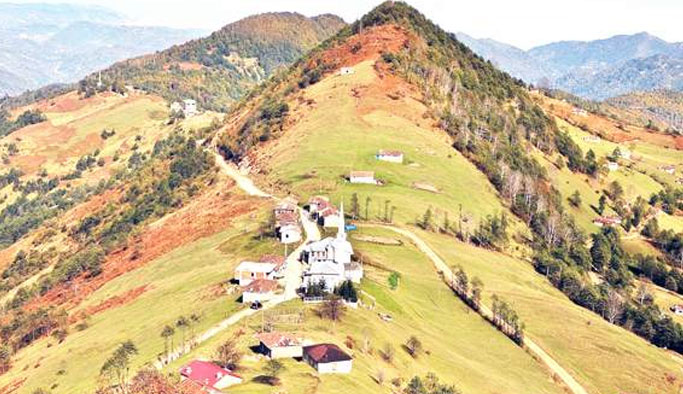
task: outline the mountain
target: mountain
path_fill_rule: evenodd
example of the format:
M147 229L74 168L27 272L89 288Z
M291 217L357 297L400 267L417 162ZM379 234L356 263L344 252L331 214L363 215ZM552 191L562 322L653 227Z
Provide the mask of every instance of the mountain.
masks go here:
M532 90L471 51L467 46L403 2L388 1L312 47L288 65L273 63L272 76L247 92L222 115L206 111L185 120L169 115L168 102L150 91L96 92L93 79L82 82L82 94L72 91L11 110L6 119L23 126L0 140L0 254L0 392L100 393L185 392L195 387L178 372L193 360L209 360L238 372L242 382L229 389L236 392L341 393L563 393L676 392L681 381L682 319L668 308L683 301L683 281L678 270L683 224L675 175L664 169L683 166L683 140L591 112L581 112L573 104ZM245 58L219 39L197 41L130 62L130 68L154 57L176 73L136 71L135 76L173 75L189 92L223 80L198 73L195 80L176 78L183 73L209 69L223 77L231 75L220 59L232 59L232 74L248 68ZM346 374L326 374L298 357L269 361L258 342L283 338L290 343L325 343L350 368ZM244 288L235 283L234 270L259 261L284 261L269 280ZM277 236L275 208L300 214L280 216L303 235L300 243L282 244ZM338 229L319 227L307 201L333 205L323 211L349 227ZM352 270L364 277L333 289L300 273L330 275L334 280ZM300 252L322 237L327 248L314 248L321 264L302 264ZM127 81L112 68L103 73L103 82L118 88ZM379 150L401 151L403 162L380 161ZM281 56L273 39L260 56ZM597 220L617 217L622 225L599 227ZM362 170L364 183L356 183L349 173ZM336 253L346 256L353 249L352 262L341 262ZM248 296L260 297L260 303L244 303Z
M0 95L17 93L55 83L73 83L89 73L108 66L117 61L166 48L199 36L202 32L198 30L184 30L159 27L142 27L123 25L125 18L105 8L62 4L12 4L2 3L0 8L0 67L15 77L0 75Z
M203 109L225 110L243 95L282 66L289 65L305 53L335 33L346 24L341 18L331 15L322 15L310 18L299 13L269 13L252 16L228 25L206 37L173 47L159 53L123 61L99 73L90 75L81 84L81 90L85 92L94 90L101 76L107 86L117 81L160 95L170 101L194 98Z
M560 75L557 71L541 62L528 53L516 47L490 39L476 39L464 33L457 33L457 38L476 53L484 58L492 61L495 66L507 72L514 77L519 78L529 83L535 83L541 80L556 75Z
M607 39L591 41L563 41L536 47L526 51L488 39L474 39L461 34L463 40L476 52L485 58L490 60L512 75L522 79L528 83L561 89L586 98L600 100L639 90L680 89L683 82L683 78L679 68L683 53L683 45L679 43L669 43L647 33L640 33L632 35L619 35Z

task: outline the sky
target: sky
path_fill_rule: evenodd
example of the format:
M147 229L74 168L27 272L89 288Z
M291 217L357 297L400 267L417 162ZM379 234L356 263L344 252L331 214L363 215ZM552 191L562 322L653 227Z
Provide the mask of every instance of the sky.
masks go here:
M448 31L466 33L477 38L490 38L526 49L551 42L565 40L594 40L620 34L631 34L645 31L671 42L683 41L683 0L574 0L568 1L538 0L406 0L411 4ZM382 1L378 0L142 0L12 0L13 3L43 2L93 4L113 9L126 15L135 24L216 30L224 25L252 14L273 11L294 11L309 16L325 13L335 13L350 23Z

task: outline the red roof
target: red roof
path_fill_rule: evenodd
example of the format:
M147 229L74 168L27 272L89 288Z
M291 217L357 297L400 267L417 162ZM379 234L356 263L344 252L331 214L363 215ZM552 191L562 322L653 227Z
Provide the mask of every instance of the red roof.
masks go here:
M361 177L374 178L374 172L372 171L351 171L350 174L351 177Z
M280 347L301 346L301 341L293 335L286 333L270 332L268 333L262 333L255 336L258 340L265 344L269 348Z
M286 224L294 224L298 223L298 216L296 213L290 212L283 212L276 215L276 221L277 221L279 225Z
M380 156L387 156L398 157L404 154L400 151L392 150L380 150L379 153Z
M308 346L303 349L304 354L317 363L326 363L344 361L352 360L351 356L350 356L340 349L337 345L331 344L318 344L316 345Z
M285 258L284 256L276 255L263 255L259 260L259 262L276 264L275 270L276 270L282 267L282 266L285 262Z
M256 279L248 285L244 287L244 292L254 293L258 293L262 294L271 292L276 290L278 286L278 282L274 280L266 279Z
M180 374L190 380L204 386L212 387L224 377L227 376L232 376L241 379L240 376L228 370L208 361L194 360L180 369Z

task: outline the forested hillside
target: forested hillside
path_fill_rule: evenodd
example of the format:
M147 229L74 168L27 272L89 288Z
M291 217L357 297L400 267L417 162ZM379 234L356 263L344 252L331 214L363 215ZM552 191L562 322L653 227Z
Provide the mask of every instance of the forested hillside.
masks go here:
M296 13L269 13L250 17L228 25L207 37L176 46L159 53L121 62L100 73L92 74L81 82L80 91L87 95L116 84L126 84L160 95L170 101L194 98L201 108L224 111L250 89L267 78L280 66L288 65L319 43L340 29L345 24L340 18L330 15L323 15L311 18ZM98 87L100 75L105 84Z

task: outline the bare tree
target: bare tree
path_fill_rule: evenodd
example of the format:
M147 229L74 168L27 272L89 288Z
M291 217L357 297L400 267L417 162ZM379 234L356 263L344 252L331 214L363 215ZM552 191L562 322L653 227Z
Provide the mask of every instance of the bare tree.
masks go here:
M242 357L242 354L237 345L237 337L231 337L222 344L217 348L215 356L218 362L224 367L233 370L237 368Z
M624 304L621 296L615 289L609 289L607 297L605 311L607 320L613 324L622 312Z
M341 320L343 316L343 304L341 298L338 296L334 295L329 298L322 304L320 308L319 313L321 317L326 318L330 320L335 321Z

